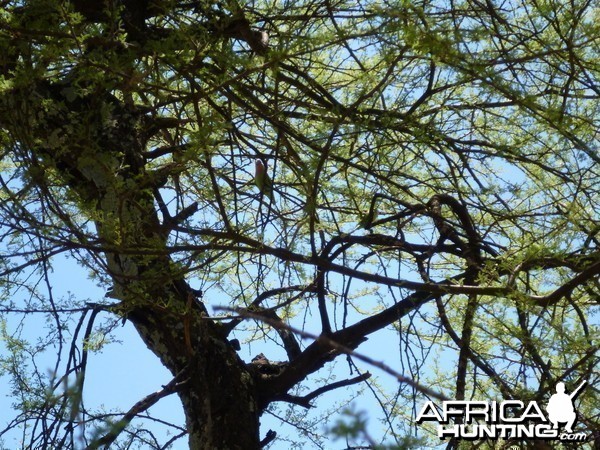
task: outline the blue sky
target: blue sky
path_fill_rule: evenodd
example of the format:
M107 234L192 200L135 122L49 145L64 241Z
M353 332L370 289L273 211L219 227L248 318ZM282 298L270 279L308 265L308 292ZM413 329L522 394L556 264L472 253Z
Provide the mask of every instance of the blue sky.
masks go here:
M108 337L110 341L99 351L90 352L84 390L84 405L91 412L126 411L143 397L158 390L171 379L171 375L146 347L130 323L115 327ZM346 404L352 400L356 410L366 411L369 418L369 432L374 436L380 436L384 426L379 423L381 417L379 405L372 392L363 386L344 388L324 394L313 402L318 407L307 411L299 407L295 409L297 414L308 414L309 429L319 433L325 430L325 420L318 420L320 410ZM54 299L60 299L71 295L81 301L99 302L105 300L104 293L74 259L61 256L54 258L52 274ZM375 358L382 360L399 372L399 344L397 334L391 330L373 335L358 350ZM9 333L20 330L19 337L33 342L49 333L43 315L29 315L23 321L17 313L6 316ZM283 424L271 414L265 412L261 421L261 437L270 429L276 430L282 439L273 443L270 448L275 450L291 448L286 438L295 438L299 432L293 427ZM161 400L150 409L151 415L162 420L183 424L184 420L181 405L175 394ZM355 377L357 372L351 374L345 357L340 357L336 362L327 366L303 384L313 389L322 385L319 378L333 372L338 380ZM269 342L260 341L242 346L240 356L247 361L262 351L272 360L285 359L281 348ZM9 378L5 375L0 380L0 427L4 428L15 415L11 405ZM382 375L376 383L393 393L399 385L393 377L363 363L356 361L363 371L369 371L375 375ZM47 354L36 356L36 364L42 373L50 373L55 363L56 348L49 348ZM22 436L16 430L5 435L3 441L7 449L19 448ZM166 442L172 435L166 434L163 426L148 422L144 425L155 432L160 442ZM277 415L284 416L289 410L288 404L278 403L273 405ZM339 440L327 443L326 448L334 450L346 448L346 442ZM187 446L187 438L179 440L172 448L184 450ZM96 325L113 316L102 312L96 319ZM18 305L24 302L24 292L16 294L13 299ZM311 325L313 319L309 313L306 324L308 329L318 326L316 322ZM341 416L335 414L327 418L332 425ZM6 347L0 341L0 352L6 356ZM303 448L317 448L307 444ZM303 341L303 345L309 345L310 341ZM214 303L209 306L224 306ZM243 339L243 333L236 334ZM75 327L71 324L70 333ZM66 358L63 354L63 364Z

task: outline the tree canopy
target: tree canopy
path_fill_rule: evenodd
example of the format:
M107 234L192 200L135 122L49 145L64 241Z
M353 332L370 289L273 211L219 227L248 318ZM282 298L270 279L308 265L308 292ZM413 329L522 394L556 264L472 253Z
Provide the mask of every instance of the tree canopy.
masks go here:
M281 402L319 409L321 395L341 387L379 384L367 371L400 350L396 387L380 394L390 440L399 446L415 435L430 445L440 445L438 437L413 423L417 404L429 398L546 400L560 380L571 386L589 380L578 407L580 430L598 430L598 312L600 284L598 149L600 13L593 0L346 1L342 0L231 1L125 0L35 0L0 2L0 278L2 321L2 374L13 379L15 418L4 431L22 429L23 448L73 448L134 445L149 446L139 434L121 432L158 400L170 394L180 397L187 423L175 442L189 441L189 449L251 449L278 443L275 435L258 428L262 412ZM172 374L174 380L115 419L84 408L84 381L94 333L109 333L123 321L131 322L146 345ZM64 254L76 259L106 291L105 298L54 298L52 264ZM36 357L15 324L34 317L52 329L37 351L55 353L55 370L14 362ZM267 354L248 359L238 347L264 339L280 345L284 359ZM376 333L389 333L390 347L361 357L361 344ZM354 372L336 381L327 368L346 355ZM285 419L303 429L301 413Z

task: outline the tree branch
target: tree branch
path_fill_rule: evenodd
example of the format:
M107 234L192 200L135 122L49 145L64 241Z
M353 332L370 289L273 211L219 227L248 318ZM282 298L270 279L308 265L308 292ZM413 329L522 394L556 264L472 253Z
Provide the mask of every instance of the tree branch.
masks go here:
M185 369L178 374L166 385L162 389L147 396L132 406L128 412L118 421L114 423L108 433L96 440L86 447L86 450L95 450L103 447L108 448L118 437L121 432L128 426L132 419L139 414L145 411L155 404L161 399L175 392L183 387L188 380L181 380L187 370Z
M263 407L279 395L283 394L294 384L304 379L306 375L321 367L327 360L333 360L338 354L346 354L352 356L380 369L396 378L401 383L405 383L428 396L442 400L447 400L446 396L416 382L412 379L397 372L386 364L354 351L354 349L341 344L337 340L338 336L343 336L344 330L332 333L331 338L323 335L318 336L260 315L242 308L215 307L216 310L233 311L244 317L260 320L276 328L284 327L305 339L313 339L313 343L309 345L302 355L284 369L280 375L268 379L267 384L262 386L263 393L270 392L269 398L262 398ZM302 362L307 362L306 368L315 369L308 371L299 371ZM283 391L279 391L283 386L289 386ZM293 372L292 381L287 377ZM281 383L281 379L286 379L287 383ZM361 342L352 342L357 346Z
M274 398L273 401L283 401L305 407L306 408L312 408L310 401L319 396L327 392L343 387L359 383L368 379L371 377L371 373L367 372L365 373L353 378L332 383L317 389L309 394L301 397L288 394L284 394L279 398Z

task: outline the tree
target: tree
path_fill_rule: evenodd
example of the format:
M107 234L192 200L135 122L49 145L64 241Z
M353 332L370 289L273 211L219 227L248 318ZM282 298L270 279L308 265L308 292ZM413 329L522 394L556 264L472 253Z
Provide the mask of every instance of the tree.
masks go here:
M275 401L307 407L331 388L369 381L366 373L301 396L291 391L339 356L356 350L371 335L393 327L405 350L408 389L399 390L397 405L409 405L437 392L452 398L545 399L558 381L598 383L598 323L592 316L597 311L600 267L598 165L598 12L589 0L561 2L405 2L234 2L115 0L104 1L4 1L0 25L1 224L2 254L0 270L6 318L41 314L51 318L60 353L89 343L100 310L133 324L143 341L174 377L161 393L143 400L98 436L83 436L90 449L112 444L132 419L164 395L177 393L183 406L190 449L260 449L259 417ZM88 346L79 357L75 351L61 374L40 375L21 403L17 423L39 425L25 430L26 442L46 448L73 448L83 409L81 401ZM58 254L73 254L107 290L107 298L96 304L51 298L51 263ZM271 361L268 354L246 362L236 353L235 329L252 322L256 336L270 336L285 349L287 361ZM580 422L589 430L598 429L597 389L588 389L579 408ZM274 188L272 199L263 199L253 182L254 160L266 162ZM317 315L319 338L301 345L303 310ZM79 315L78 329L87 324L85 339L68 342L68 320ZM5 332L9 358L25 358L18 336ZM21 304L11 300L19 289L28 289L40 301ZM437 367L433 355L443 350L457 367ZM16 363L3 369L22 382L29 376ZM228 308L216 316L205 307L208 302ZM55 380L69 381L66 390Z

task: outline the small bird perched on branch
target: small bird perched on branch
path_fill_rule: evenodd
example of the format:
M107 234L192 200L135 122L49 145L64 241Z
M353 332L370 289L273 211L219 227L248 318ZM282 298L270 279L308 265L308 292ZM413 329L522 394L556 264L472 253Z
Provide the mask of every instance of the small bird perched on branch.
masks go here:
M266 166L260 159L256 159L255 164L255 177L254 181L259 190L261 194L267 197L272 200L273 198L273 184L271 179L267 172Z

